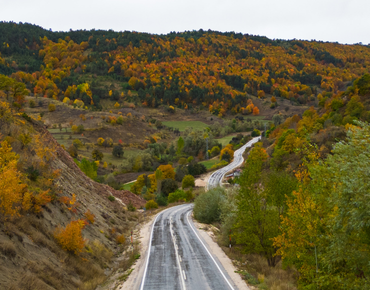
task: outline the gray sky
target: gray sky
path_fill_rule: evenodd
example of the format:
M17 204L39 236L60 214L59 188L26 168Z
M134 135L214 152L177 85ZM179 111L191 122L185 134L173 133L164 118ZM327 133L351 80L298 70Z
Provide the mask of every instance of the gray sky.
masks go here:
M47 0L1 0L0 20L33 23L54 31L75 29L112 29L116 31L130 30L160 34L174 31L197 30L201 28L205 30L232 31L283 39L312 39L345 43L370 43L370 0L364 0L263 0L173 0L107 0L103 1L89 0L65 0L61 1Z

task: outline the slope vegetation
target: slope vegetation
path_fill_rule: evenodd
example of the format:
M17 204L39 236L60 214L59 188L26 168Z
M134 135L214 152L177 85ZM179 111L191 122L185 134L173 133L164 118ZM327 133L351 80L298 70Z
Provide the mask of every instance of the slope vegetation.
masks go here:
M138 214L127 211L126 205L130 203L138 208L144 204L141 198L127 191L117 191L106 185L99 184L84 175L66 151L62 149L42 125L25 114L16 113L7 102L1 101L0 106L0 265L1 276L0 281L0 289L95 289L96 285L104 281L108 273L106 269L115 267L119 264L113 264L114 258L121 254L128 245L127 237L130 231L140 218Z

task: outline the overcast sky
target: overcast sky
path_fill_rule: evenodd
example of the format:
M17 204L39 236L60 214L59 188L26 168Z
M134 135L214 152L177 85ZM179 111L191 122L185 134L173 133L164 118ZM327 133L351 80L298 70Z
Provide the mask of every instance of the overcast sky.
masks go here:
M0 20L32 23L54 31L62 31L82 29L112 29L116 31L130 30L160 34L165 34L171 31L181 32L187 30L210 29L220 31L232 31L283 39L312 39L345 43L370 43L370 0L240 0L129 0L72 0L55 1L51 0L1 0Z

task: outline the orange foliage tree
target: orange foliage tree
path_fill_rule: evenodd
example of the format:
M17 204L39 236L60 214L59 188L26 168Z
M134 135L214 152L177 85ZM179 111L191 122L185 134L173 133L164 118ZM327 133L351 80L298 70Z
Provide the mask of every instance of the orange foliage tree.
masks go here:
M254 107L253 110L253 115L259 115L259 111L258 107Z

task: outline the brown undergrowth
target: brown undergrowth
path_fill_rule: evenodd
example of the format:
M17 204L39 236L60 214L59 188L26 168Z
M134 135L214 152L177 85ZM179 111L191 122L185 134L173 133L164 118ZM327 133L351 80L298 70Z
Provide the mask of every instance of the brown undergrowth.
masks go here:
M221 246L226 255L232 260L242 278L251 286L255 289L282 290L297 290L297 284L298 272L293 269L283 269L281 261L274 267L270 267L264 257L256 254L243 254L241 247L235 246L230 249L229 247Z

